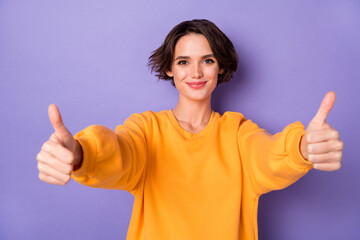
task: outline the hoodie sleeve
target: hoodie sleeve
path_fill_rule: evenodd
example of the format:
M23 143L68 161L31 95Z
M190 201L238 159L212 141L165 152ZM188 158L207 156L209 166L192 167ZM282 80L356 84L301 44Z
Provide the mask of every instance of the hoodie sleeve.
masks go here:
M72 178L76 181L84 185L98 188L115 189L131 191L134 190L144 177L147 159L147 148L146 139L144 131L144 124L139 114L133 114L130 118L126 120L124 124L117 127L115 132L103 126L97 125L90 126L76 134L74 137L80 144L83 150L83 161L81 167L72 173Z
M263 129L259 128L258 125L249 120L245 120L240 126L238 134L238 143L243 166L246 174L256 194L263 194L271 191L285 188L295 182L309 171L312 167L312 163L303 158L300 151L300 142L301 138L305 133L304 127L299 121L288 125L282 132L272 135Z

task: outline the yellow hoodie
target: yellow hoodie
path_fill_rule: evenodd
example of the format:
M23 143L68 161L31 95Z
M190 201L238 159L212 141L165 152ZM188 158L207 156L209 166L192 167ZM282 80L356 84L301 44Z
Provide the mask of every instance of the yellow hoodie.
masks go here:
M74 136L82 146L84 156L82 166L73 173L73 179L86 186L113 189L126 190L135 196L132 215L127 235L127 240L221 240L247 240L258 239L257 226L257 217L258 199L260 195L270 191L285 188L296 181L311 169L312 164L304 159L299 150L300 140L305 131L303 126L299 121L289 125L281 132L272 136L250 120L246 120L242 114L228 111L222 115L213 111L207 126L200 132L196 134L189 133L181 127L170 109L155 113L150 111L139 114L134 114L121 125L117 127L115 132L103 126L90 126Z

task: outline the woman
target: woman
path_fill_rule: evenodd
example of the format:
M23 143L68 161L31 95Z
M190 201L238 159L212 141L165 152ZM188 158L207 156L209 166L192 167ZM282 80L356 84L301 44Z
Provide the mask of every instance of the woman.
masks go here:
M231 41L212 23L206 20L194 20L180 23L169 33L161 47L154 52L150 59L149 64L160 79L170 80L179 92L179 101L174 109L155 112L148 111L141 114L134 114L114 131L102 126L90 126L73 137L63 124L60 114L55 105L49 105L49 118L56 131L43 146L38 156L39 179L49 183L65 185L72 178L86 186L125 190L133 194L135 198L127 239L257 239L257 209L259 196L270 191L287 187L304 175L313 167L321 170L332 171L340 168L341 156L343 145L336 130L330 127L325 120L335 101L335 95L332 91L326 95L318 112L305 131L303 125L299 122L288 125L283 131L272 136L239 113L227 112L222 115L213 111L210 103L212 92L219 83L229 81L237 66L237 56Z

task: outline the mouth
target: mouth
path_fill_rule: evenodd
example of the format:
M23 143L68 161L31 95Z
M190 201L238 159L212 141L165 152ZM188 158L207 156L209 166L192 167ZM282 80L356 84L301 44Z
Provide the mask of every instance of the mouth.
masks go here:
M205 86L207 81L201 81L197 82L186 82L186 84L190 87L194 89L199 89Z

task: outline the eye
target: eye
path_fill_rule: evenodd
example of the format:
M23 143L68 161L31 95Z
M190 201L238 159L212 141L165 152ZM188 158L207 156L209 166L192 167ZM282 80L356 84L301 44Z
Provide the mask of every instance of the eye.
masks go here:
M208 64L214 63L216 62L212 59L206 59L204 62Z
M187 64L187 61L183 60L182 60L178 62L178 65L183 65Z

